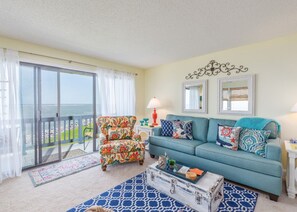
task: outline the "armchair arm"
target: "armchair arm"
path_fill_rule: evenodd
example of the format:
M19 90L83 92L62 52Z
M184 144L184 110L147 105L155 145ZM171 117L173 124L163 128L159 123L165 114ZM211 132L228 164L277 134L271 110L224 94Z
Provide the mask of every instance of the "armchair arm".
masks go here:
M269 159L281 162L281 146L280 139L278 138L274 139L268 139L266 144L265 149L266 158Z
M153 135L156 136L160 136L161 134L161 132L162 128L160 127L156 127L154 128L153 129Z
M102 133L100 133L99 136L99 145L103 145L108 143L108 140L107 140L105 135Z
M137 142L142 141L142 139L140 135L136 133L134 133L132 137L132 139L135 141L139 141Z

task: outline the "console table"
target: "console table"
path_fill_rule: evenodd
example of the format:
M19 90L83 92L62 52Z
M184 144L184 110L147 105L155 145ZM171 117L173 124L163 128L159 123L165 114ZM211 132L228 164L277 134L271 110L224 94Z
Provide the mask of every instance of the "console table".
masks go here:
M136 125L135 128L137 134L144 134L147 136L142 140L144 140L146 144L145 149L148 150L149 150L149 144L147 143L148 141L149 136L152 136L153 134L153 129L157 127L152 127L146 126Z
M286 183L287 187L287 191L289 198L293 198L294 200L296 193L297 195L297 189L295 171L295 160L297 157L297 149L293 149L290 142L289 141L285 141L285 147L288 154L287 169Z

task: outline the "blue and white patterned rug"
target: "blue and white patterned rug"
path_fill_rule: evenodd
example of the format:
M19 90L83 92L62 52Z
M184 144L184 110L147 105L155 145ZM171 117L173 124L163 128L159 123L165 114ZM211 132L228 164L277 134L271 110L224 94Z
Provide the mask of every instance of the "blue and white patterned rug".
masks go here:
M185 206L179 202L149 186L146 185L146 176L144 172L109 190L67 211L70 212L81 212L94 205L97 205L114 210L115 212L122 211L144 212L146 211L155 212L160 211L169 212L173 211L192 212L193 210ZM228 182L224 182L224 198L219 207L218 211L254 211L256 205L258 194L254 192L232 184Z

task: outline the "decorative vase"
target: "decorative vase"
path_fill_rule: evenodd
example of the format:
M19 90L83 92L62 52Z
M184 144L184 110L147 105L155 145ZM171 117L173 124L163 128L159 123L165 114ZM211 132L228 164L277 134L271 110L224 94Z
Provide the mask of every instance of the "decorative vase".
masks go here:
M143 120L145 124L145 126L148 126L149 120L149 118L143 118Z

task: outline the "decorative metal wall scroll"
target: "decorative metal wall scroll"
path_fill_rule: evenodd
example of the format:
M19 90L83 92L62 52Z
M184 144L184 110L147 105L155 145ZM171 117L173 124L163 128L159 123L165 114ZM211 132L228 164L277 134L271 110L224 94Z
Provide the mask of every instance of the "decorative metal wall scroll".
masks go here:
M211 60L206 66L202 68L198 68L198 70L188 74L185 78L186 80L195 79L193 78L199 79L199 77L201 77L205 75L210 76L215 76L219 74L220 73L225 73L230 76L233 70L235 73L246 72L248 71L248 68L241 65L239 67L235 67L235 65L230 65L230 63L229 62L225 63L219 63L214 60Z

